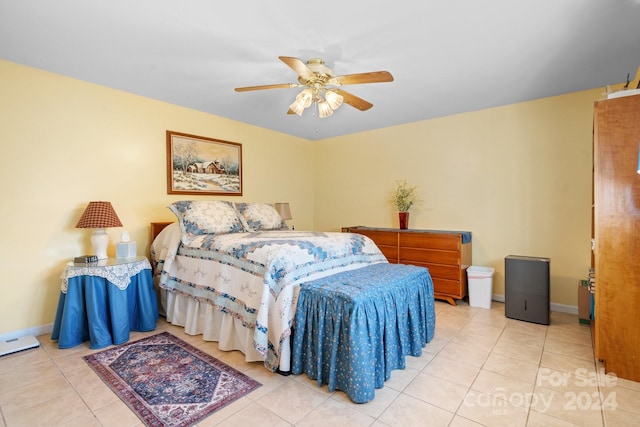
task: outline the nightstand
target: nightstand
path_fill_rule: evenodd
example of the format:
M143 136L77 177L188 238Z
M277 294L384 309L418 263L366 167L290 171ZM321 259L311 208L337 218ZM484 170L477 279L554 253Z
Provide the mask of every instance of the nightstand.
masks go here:
M62 280L61 291L51 339L58 340L58 348L70 348L89 340L91 349L98 349L114 344L121 344L129 340L130 331L150 331L155 329L158 316L158 308L149 261L146 257L112 258L88 264L80 264L68 263L61 276Z

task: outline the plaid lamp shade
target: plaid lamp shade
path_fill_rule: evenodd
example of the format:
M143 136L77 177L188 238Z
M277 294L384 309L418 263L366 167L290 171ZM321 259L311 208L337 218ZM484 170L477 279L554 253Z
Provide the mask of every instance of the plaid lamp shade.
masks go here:
M97 228L118 227L122 227L122 225L110 202L102 201L94 201L89 203L82 216L75 227L78 228Z

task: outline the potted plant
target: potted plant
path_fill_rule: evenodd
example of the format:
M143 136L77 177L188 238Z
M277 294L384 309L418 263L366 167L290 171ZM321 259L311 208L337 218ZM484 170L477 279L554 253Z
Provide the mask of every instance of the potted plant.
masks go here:
M417 191L417 186L410 186L405 179L402 181L396 181L396 185L391 197L390 202L397 210L399 214L399 221L400 229L408 229L409 210L415 203L419 201Z

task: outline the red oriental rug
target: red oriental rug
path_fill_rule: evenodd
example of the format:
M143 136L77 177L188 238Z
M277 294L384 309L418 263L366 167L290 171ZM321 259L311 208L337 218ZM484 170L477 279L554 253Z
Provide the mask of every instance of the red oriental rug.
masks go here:
M147 426L160 426L183 427L191 426L220 409L261 386L258 382L167 332L159 334L115 347L83 357L90 366L113 391L128 405Z

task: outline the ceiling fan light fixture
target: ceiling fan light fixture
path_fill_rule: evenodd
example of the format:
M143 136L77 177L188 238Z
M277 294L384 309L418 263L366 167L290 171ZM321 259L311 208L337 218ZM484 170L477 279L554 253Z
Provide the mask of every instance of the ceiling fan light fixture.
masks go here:
M312 103L313 99L313 92L310 88L305 89L296 96L296 100L290 105L290 109L297 115L301 116L304 111L304 109L309 107Z
M318 113L320 118L323 118L331 116L333 114L333 110L330 106L327 101L322 101L317 104L318 106Z
M343 96L331 90L327 90L325 93L325 99L327 103L328 103L332 110L335 110L341 106L343 102Z
M300 116L301 116L305 108L303 104L303 103L300 102L296 100L289 106L290 110L294 112L296 114Z
M307 108L311 105L313 98L313 92L310 88L306 88L296 96L296 102L302 103L303 107L303 108Z

